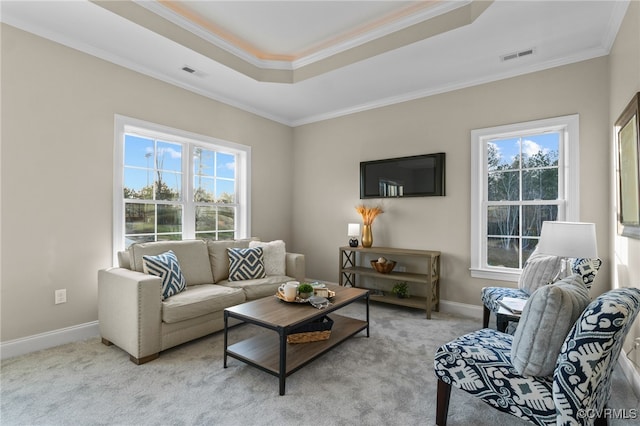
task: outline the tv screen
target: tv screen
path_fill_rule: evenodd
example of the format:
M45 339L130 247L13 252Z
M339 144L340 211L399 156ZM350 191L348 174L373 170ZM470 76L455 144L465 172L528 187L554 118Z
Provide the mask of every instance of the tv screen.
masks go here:
M406 197L427 196L445 196L445 153L435 153L422 155L370 161L360 163L360 198Z

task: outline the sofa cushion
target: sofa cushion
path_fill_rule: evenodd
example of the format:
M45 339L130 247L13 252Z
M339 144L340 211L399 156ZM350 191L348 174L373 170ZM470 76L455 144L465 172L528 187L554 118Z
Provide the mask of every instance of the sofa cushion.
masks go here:
M171 249L174 252L179 262L188 286L202 284L209 284L213 283L213 279L209 262L206 242L202 240L183 240L181 241L163 241L144 243L137 243L130 246L129 248L131 267L136 271L143 272L143 263L142 256L147 255L155 255L163 253Z
M254 279L258 279L266 277L264 265L264 260L263 249L259 246L254 248L234 248L228 249L229 260L230 264L229 269L229 281L234 281Z
M286 264L285 260L286 256L286 249L284 241L280 240L270 242L252 241L248 244L250 248L257 247L262 247L264 254L264 260L265 272L267 276L281 276L286 274Z
M280 285L289 281L293 280L293 278L286 276L269 276L262 279L235 281L222 280L217 284L232 288L243 290L248 301L249 300L253 300L269 296L275 296L277 290Z
M163 300L183 291L186 287L186 281L177 258L172 250L155 256L147 255L143 255L143 269L145 273L161 277L162 291L162 298Z
M245 300L244 292L238 289L211 284L203 284L205 285L190 286L184 291L162 302L162 321L166 323L175 323L208 314L213 312L220 311L228 307L243 303Z
M229 276L229 257L227 251L228 248L248 248L250 240L248 239L242 240L230 240L232 241L225 240L223 241L207 240L208 255L213 276L213 282L216 283L223 280L227 280Z
M527 261L524 267L518 282L518 288L528 294L531 294L540 287L550 283L560 270L561 266L561 258L557 256L539 254L534 251Z
M511 350L511 359L515 369L519 374L527 376L549 376L553 373L560 350L570 329L590 302L588 290L579 275L574 274L554 284L541 287L532 294L524 308L520 321L515 333Z

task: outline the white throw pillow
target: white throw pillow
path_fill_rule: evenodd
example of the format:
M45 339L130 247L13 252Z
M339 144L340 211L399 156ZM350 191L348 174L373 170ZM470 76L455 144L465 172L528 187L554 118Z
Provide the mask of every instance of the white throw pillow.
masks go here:
M541 287L531 295L526 304L514 336L511 351L511 360L514 367L519 374L527 376L549 376L553 374L560 350L572 326L590 302L588 290L579 275L574 274L554 284Z
M286 275L286 263L285 259L286 255L286 249L284 241L280 240L276 240L270 242L252 241L248 244L250 248L257 247L263 247L265 271L267 276L281 276Z
M539 254L534 251L526 262L518 282L518 288L530 295L539 288L550 283L560 270L562 265L561 258L556 256Z

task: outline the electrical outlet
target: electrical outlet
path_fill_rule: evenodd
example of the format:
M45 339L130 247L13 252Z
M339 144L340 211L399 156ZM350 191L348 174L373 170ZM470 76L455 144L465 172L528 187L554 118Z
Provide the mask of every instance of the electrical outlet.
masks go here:
M397 265L395 269L396 272L406 272L406 266L398 265Z
M636 348L640 347L640 337L634 339L634 348Z
M66 289L57 289L59 290L55 290L55 304L60 304L65 303L67 302L67 298Z

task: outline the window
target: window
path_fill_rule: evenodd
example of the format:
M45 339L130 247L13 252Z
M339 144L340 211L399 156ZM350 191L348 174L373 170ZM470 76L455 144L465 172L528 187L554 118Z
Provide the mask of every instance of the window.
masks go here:
M523 265L537 245L543 221L566 220L579 221L579 190L578 115L562 117L471 131L472 166L471 171L471 206L472 212L471 235L471 273L473 277L517 281Z
M245 237L249 235L249 176L250 147L219 140L121 116L116 116L116 131L114 205L114 253L136 242L201 238L220 240Z

